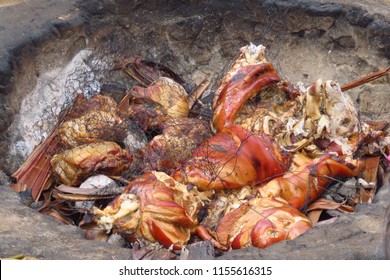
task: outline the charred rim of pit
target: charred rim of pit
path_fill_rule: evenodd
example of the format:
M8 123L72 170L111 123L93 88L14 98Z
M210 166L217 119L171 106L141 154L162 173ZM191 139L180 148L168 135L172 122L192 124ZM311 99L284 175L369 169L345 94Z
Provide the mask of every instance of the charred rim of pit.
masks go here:
M68 19L54 20L49 22L39 31L34 32L33 36L11 48L0 69L0 157L5 160L0 161L0 170L9 175L16 170L16 165L11 163L22 159L9 159L9 127L19 112L21 101L32 89L41 73L54 68L64 66L78 51L88 48L92 49L100 43L102 38L111 45L111 52L119 52L126 56L140 55L148 59L157 61L168 66L179 74L188 82L197 84L208 75L218 75L229 62L237 55L239 48L251 42L265 45L267 49L267 58L277 69L281 76L293 82L303 81L306 86L319 78L335 80L343 84L369 73L388 67L390 55L390 20L379 14L370 13L362 6L333 3L321 3L313 1L231 1L172 1L163 5L158 1L135 1L131 4L119 1L88 1L79 5L76 15ZM362 119L377 119L390 120L390 112L363 103L370 99L372 95L383 100L389 96L385 89L389 84L389 77L372 84L349 91L358 106Z

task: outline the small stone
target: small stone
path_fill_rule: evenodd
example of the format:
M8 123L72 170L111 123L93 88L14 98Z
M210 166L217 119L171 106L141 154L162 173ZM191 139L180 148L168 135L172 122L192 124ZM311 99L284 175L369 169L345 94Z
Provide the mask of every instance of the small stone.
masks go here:
M346 13L346 17L349 22L354 25L357 25L362 27L366 27L374 20L374 16L369 14L368 14L366 9L361 7L352 7L348 9Z
M146 147L148 143L148 141L145 134L142 130L142 129L138 127L134 124L130 123L127 128L127 135L123 141L127 149L132 153L136 152L137 151L142 148Z
M115 181L108 177L109 176L102 175L98 174L100 175L91 176L80 185L80 188L89 189L100 189L106 187L107 187L113 184L116 185Z
M307 7L307 12L309 15L318 16L328 16L335 17L339 16L342 12L342 8L341 5L334 3L315 3Z
M202 242L197 242L189 245L186 247L187 251L185 255L188 260L210 260L215 259L214 254L214 248L210 241L200 241Z
M102 189L107 187L111 187L116 186L114 187L119 187L115 182L115 181L108 177L104 175L99 175L101 174L90 177L81 184L79 188L84 189ZM86 208L88 209L92 207L94 203L94 201L77 201L75 204L76 207L81 208Z
M119 234L115 233L110 235L107 241L107 243L115 245L119 247L123 247L127 244L126 240Z

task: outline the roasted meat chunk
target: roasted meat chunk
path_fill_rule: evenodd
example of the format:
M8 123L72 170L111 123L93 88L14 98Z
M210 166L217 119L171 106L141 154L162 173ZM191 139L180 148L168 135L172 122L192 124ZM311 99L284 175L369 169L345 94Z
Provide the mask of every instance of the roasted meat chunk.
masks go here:
M83 144L98 142L106 140L113 141L118 141L123 140L125 133L125 123L116 113L97 110L93 110L88 112L84 115L78 118L67 121L61 124L58 129L58 136L61 143L71 147L76 147Z
M117 143L105 141L106 142L101 142L82 145L72 149L66 150L61 153L57 154L52 158L51 162L53 173L58 180L62 183L71 186L76 186L89 176L96 173L108 175L117 175L129 168L132 161L132 155L127 151L121 148Z
M296 209L287 204L287 202L280 198L270 197L264 198L254 198L225 215L221 220L216 230L216 235L220 243L233 249L237 249L252 246L264 248L280 241L293 239L307 231L312 227L310 220Z
M195 148L202 142L211 136L211 131L207 123L203 120L188 118L171 118L163 124L163 133L154 137L142 151L143 153L143 168L146 170L151 170L162 171L170 173L190 158Z
M95 208L94 213L99 217L98 224L109 231L113 230L131 235L149 242L158 242L166 248L172 247L179 248L187 243L190 237L190 231L197 224L196 214L199 209L200 205L199 201L193 196L188 193L186 186L172 179L173 178L162 172L151 171L131 181L123 194L109 204L106 208L102 210Z

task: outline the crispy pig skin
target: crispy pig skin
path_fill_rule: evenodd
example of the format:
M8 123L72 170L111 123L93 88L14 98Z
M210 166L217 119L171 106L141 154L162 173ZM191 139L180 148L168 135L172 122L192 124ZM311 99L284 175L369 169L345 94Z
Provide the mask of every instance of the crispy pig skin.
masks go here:
M284 155L278 146L271 138L266 135L258 134L253 134L243 128L236 126L230 126L227 132L220 132L203 142L194 152L193 157L175 172L174 178L184 182L194 184L202 190L237 188L262 182L274 177L281 176L286 172L288 167L289 157Z
M140 127L145 131L149 129L156 129L154 128L160 129L162 125L168 118L163 110L160 105L150 102L144 101L143 99L142 103L136 103L141 101L137 100L138 101L129 105L127 109L131 119Z
M211 136L211 131L206 121L190 118L170 118L163 125L163 133L154 137L142 151L143 155L143 160L144 170L150 170L163 171L169 173L173 172L181 164L190 158L195 148L202 142Z
M256 46L252 44L251 45L241 48L241 53L235 63L220 83L215 93L213 108L213 126L216 131L219 132L223 131L225 127L234 123L235 118L244 105L247 100L253 97L262 89L275 84L280 81L280 77L279 77L271 64L266 61L264 56L265 46Z
M187 100L187 94L184 88L179 84L168 78L162 77L157 80L147 87L136 86L123 100L118 107L123 114L127 115L141 127L145 130L157 128L161 129L164 122L171 118L186 118L189 113L189 106Z
M121 118L113 112L109 112L97 110L93 110L88 112L84 115L78 118L67 121L61 124L58 129L58 136L61 143L71 147L76 147L83 144L98 142L106 140L120 140L124 138L125 125Z
M135 193L139 198L141 203L140 210L142 214L141 225L137 231L137 235L144 237L151 241L156 241L168 248L172 244L179 247L187 243L190 237L190 231L196 224L196 213L200 206L198 201L188 193L186 186L177 182L165 173L152 171L147 173L139 180L133 184L128 186L130 192Z
M229 81L233 80L233 78L237 73L243 66L260 64L267 63L265 56L265 52L266 48L262 45L257 46L251 43L250 45L245 46L240 49L240 53L238 57L227 73L225 74L218 87L214 95L213 104L213 108L215 108L220 95L222 90Z
M232 81L229 81L222 90L213 113L213 125L216 131L222 131L228 125L233 124L236 116L242 108L247 100L255 96L259 91L265 87L275 84L281 80L276 73L271 64L267 63L257 65L248 65L239 70L237 74L233 77Z
M230 188L238 188L248 184L253 184L256 180L256 171L249 159L244 153L239 151L241 141L235 136L228 133L219 133L214 136L203 143L195 150L192 158L187 162L175 173L174 178L195 185L202 190Z
M190 231L197 223L196 214L199 209L200 205L199 201L193 196L189 194L185 186L173 180L173 178L162 172L150 171L145 173L141 176L131 181L122 195L113 201L104 210L94 210L99 217L98 223L103 224L105 228L113 228L117 231L133 235L137 238L141 238L151 242L157 242L167 248L173 245L176 249L187 243L190 237ZM127 209L123 209L126 205L123 198L130 194L137 196L139 203L139 208L134 211L127 211ZM122 212L127 215L117 215ZM137 222L133 221L135 216ZM132 221L130 224L125 221ZM108 220L111 224L107 225Z
M225 215L221 220L215 232L220 243L225 246L236 249L252 246L264 248L282 240L290 240L304 233L312 227L311 223L307 217L306 217L296 209L288 205L287 202L280 198L267 197L265 198L254 198Z
M266 197L274 196L283 198L294 208L300 209L311 202L325 191L328 186L332 183L334 179L345 177L350 177L357 176L361 171L361 163L355 160L355 167L348 166L336 160L332 159L327 155L324 156L311 160L306 160L306 163L301 165L294 170L291 170L281 177L273 179L263 186L258 188L258 190L261 196ZM351 161L348 165L352 165Z
M132 94L135 98L143 98L149 101L151 101L161 106L166 114L170 117L177 118L182 118L187 117L189 112L189 108L186 96L187 94L185 90L181 85L170 79L163 76L146 88L140 87L138 86L134 87Z
M55 177L62 183L71 186L76 186L89 176L95 173L99 173L107 175L117 175L129 168L132 161L132 155L127 151L122 149L119 145L114 142L104 141L106 142L101 142L82 145L72 149L66 150L61 153L57 154L52 158L51 163Z
M83 94L78 94L75 99L71 109L67 112L64 120L66 121L78 118L82 116L87 112L95 110L107 112L117 112L117 104L115 100L111 97L99 94L95 94L92 98L86 98Z

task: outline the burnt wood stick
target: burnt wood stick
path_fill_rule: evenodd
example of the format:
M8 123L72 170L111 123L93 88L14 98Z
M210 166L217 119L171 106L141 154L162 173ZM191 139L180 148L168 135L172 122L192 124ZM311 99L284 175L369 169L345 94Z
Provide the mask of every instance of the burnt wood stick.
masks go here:
M390 74L390 66L389 68L376 72L358 79L344 85L341 88L342 91L346 91L353 88L357 87L366 83L371 82L380 78L388 74Z

